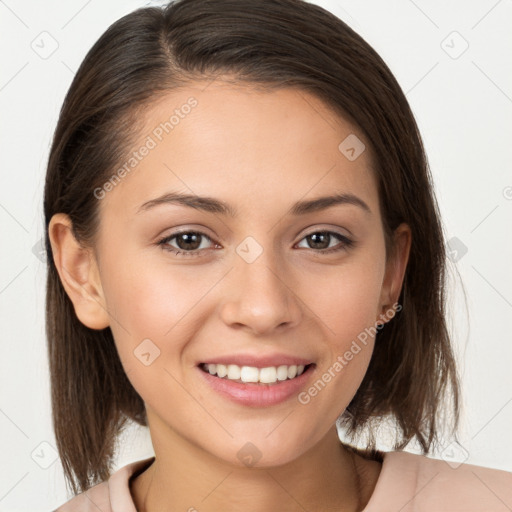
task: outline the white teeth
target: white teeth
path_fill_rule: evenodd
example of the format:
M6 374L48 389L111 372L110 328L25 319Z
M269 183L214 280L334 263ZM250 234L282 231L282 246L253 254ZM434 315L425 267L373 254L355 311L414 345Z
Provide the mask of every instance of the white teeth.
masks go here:
M241 367L232 364L228 365L210 363L202 366L212 375L216 375L221 378L249 383L262 383L271 384L300 376L304 371L305 365L281 365L277 367L269 367L261 368L246 366Z
M288 377L288 368L286 365L282 365L278 367L277 368L277 379L281 381L286 380Z
M228 365L227 368L227 378L231 380L236 380L240 379L241 375L241 369L239 366L235 365Z
M243 366L241 369L240 379L244 382L258 382L259 380L259 374L260 372L258 368L253 367Z
M295 377L297 374L297 366L295 365L291 365L293 366L289 366L287 372L287 377L291 379Z
M277 379L276 368L274 367L268 367L260 369L260 374L259 381L263 383L275 383Z
M227 370L227 366L226 365L218 364L216 366L216 372L218 377L222 377L221 378L226 376L228 372Z

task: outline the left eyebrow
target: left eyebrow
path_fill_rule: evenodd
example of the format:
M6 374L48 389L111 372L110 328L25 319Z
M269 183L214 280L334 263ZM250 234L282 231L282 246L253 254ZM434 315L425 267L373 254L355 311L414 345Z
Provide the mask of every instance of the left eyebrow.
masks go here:
M236 217L237 213L237 209L227 203L211 197L171 192L142 204L137 211L137 213L148 210L162 204L178 204L211 213L216 213ZM321 197L309 200L297 201L287 212L293 216L302 215L326 209L336 205L352 205L360 207L367 213L371 215L371 210L367 204L361 199L353 194L347 193Z
M352 205L360 207L367 213L371 215L372 213L368 205L360 198L350 193L344 193L342 194L338 194L316 198L311 200L306 200L295 203L289 211L293 215L300 215L323 210L335 205Z

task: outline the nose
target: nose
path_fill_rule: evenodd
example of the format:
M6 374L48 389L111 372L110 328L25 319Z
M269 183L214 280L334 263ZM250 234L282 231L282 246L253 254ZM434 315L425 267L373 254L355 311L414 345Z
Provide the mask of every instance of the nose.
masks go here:
M236 255L235 262L235 268L230 274L229 280L224 291L225 299L221 308L221 317L227 326L238 328L244 328L258 335L263 335L271 333L276 329L283 329L292 327L298 324L302 317L302 312L297 294L287 282L286 275L281 266L277 267L270 250L265 250L254 262L248 263Z

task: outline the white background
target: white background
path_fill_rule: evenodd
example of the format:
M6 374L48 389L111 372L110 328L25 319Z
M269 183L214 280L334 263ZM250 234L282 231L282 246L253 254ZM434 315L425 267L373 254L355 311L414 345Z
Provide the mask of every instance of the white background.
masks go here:
M344 20L374 47L393 71L409 100L423 136L434 179L447 239L458 238L467 248L467 253L451 265L450 321L462 374L464 406L460 438L463 449L456 445L452 459L512 471L512 374L511 369L512 263L512 62L508 56L512 45L512 2L508 0L457 1L315 1ZM0 1L1 72L0 76L1 152L0 222L2 246L0 272L0 299L2 352L0 378L0 511L50 511L68 499L58 459L46 469L39 466L53 461L55 442L51 426L47 359L44 332L45 265L32 251L43 235L42 195L49 147L62 101L75 72L88 50L109 25L123 15L150 2L118 0L106 2L90 0L26 2ZM153 454L146 432L133 430L119 456L117 467ZM46 49L52 46L47 31L59 46L53 54L43 59L31 48L46 38ZM468 295L465 303L458 272Z

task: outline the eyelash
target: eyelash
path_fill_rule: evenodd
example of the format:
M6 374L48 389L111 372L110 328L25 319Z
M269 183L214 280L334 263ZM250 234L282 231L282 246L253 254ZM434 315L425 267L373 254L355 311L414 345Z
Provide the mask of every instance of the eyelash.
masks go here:
M157 243L157 245L161 246L163 250L168 251L176 255L187 257L194 257L200 255L202 251L197 249L190 251L185 251L168 247L168 242L180 235L189 234L199 235L213 242L213 240L206 234L198 231L194 231L183 231L172 234L161 239ZM354 241L336 232L324 230L320 230L309 233L302 238L301 241L310 236L316 234L326 234L333 235L341 241L342 243L332 248L326 249L310 249L321 254L329 254L344 250L347 251L355 245Z

